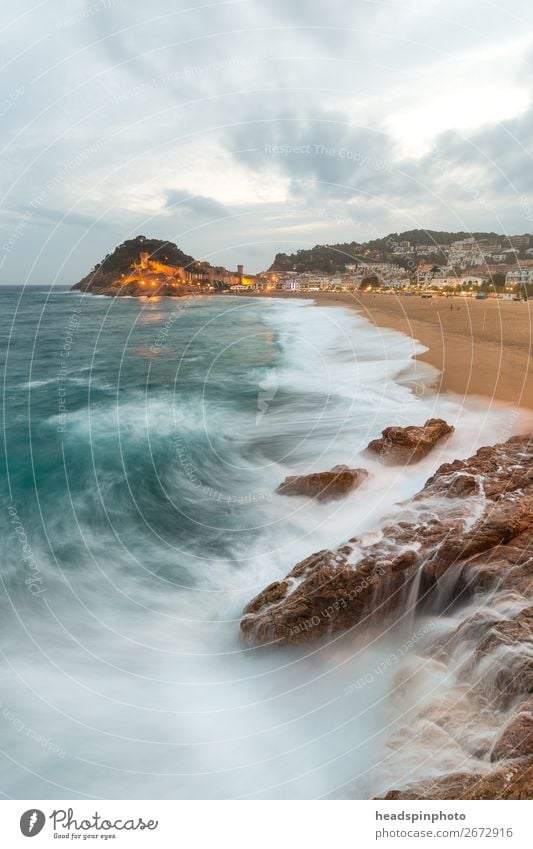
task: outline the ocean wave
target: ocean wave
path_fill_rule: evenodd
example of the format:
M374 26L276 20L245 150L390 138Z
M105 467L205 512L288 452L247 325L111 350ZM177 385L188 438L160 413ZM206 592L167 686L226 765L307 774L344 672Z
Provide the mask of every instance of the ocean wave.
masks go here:
M28 592L19 541L11 533L4 568L9 598L3 611L3 650L13 664L4 681L11 711L62 747L65 757L50 757L8 725L4 748L13 760L0 771L5 792L20 797L197 798L312 798L350 794L370 792L363 774L375 770L390 734L390 698L397 669L387 670L354 698L346 697L347 687L386 660L395 647L392 634L362 648L349 642L298 649L244 651L237 628L243 606L264 586L283 577L295 563L317 550L336 546L354 535L375 535L441 463L469 453L519 424L506 408L487 409L451 396L437 398L429 388L432 372L414 370L412 357L424 348L395 331L380 331L344 308L320 307L306 301L206 298L181 313L179 322L169 323L161 355L149 361L135 353L155 343L150 324L135 324L136 312L115 303L111 322L102 304L91 302L91 316L76 346L79 386L92 384L93 339L98 338L98 381L111 397L75 398L64 417L38 405L19 431L32 439L10 444L10 482L45 590L40 603ZM452 437L423 462L407 469L385 467L363 454L367 443L390 424L417 424L439 415L457 427ZM274 493L285 475L329 468L338 463L364 466L372 473L362 488L342 501L322 505ZM50 330L52 354L65 326L59 320ZM174 303L160 301L156 312L172 314ZM35 390L56 380L49 377L27 387Z

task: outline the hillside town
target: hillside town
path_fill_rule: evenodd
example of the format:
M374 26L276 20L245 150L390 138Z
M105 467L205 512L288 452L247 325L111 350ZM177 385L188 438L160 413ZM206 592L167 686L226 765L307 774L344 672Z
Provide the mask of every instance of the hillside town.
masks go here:
M343 268L338 267L332 272L312 269L313 256L319 246L311 251L298 253L289 257L279 254L269 271L253 276L240 275L240 279L231 283L229 289L235 293L271 291L298 292L340 291L347 292L358 290L402 294L418 294L428 297L458 294L479 298L525 299L533 293L533 238L528 235L521 235L501 237L492 234L485 238L467 237L449 240L445 243L432 242L428 243L391 237L364 245L350 257L344 256ZM344 246L331 246L331 251L345 254ZM304 262L299 262L301 253L312 255L304 257ZM293 261L292 269L286 268ZM425 231L414 231L421 235Z
M533 294L533 237L527 235L506 237L489 234L468 236L444 233L440 234L442 241L423 242L433 231L410 231L411 238L400 238L396 234L364 244L320 245L298 251L293 255L278 254L268 270L254 274L246 273L242 263L233 271L189 256L173 243L139 236L122 243L73 288L95 293L124 296L182 295L191 293L234 294L341 292L374 292L410 295L417 294L423 297L460 295L478 298L526 299Z

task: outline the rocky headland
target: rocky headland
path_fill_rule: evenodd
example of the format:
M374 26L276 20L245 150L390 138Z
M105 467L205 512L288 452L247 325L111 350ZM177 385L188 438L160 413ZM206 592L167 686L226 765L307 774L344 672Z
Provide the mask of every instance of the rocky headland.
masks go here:
M227 284L223 281L231 275L225 268L212 266L206 262L199 261L186 254L172 242L148 238L140 235L119 245L100 262L96 264L90 273L72 287L72 289L94 294L115 297L150 297L154 295L172 296L176 297L221 289Z
M337 633L360 635L393 623L421 621L459 610L459 624L430 640L417 660L452 682L441 699L422 706L415 721L394 731L383 759L383 783L377 794L388 799L532 798L533 778L533 436L525 435L479 450L473 457L441 465L416 496L403 505L400 515L367 542L366 537L349 539L337 549L317 552L296 565L285 578L268 586L246 606L240 626L246 645L294 645L327 638ZM399 753L417 750L417 770L398 769ZM405 447L405 434L384 431L389 462L395 441ZM437 749L447 753L439 768L435 761ZM445 428L429 423L435 434L446 436ZM412 462L409 446L403 456L404 462ZM427 759L427 778L419 765Z

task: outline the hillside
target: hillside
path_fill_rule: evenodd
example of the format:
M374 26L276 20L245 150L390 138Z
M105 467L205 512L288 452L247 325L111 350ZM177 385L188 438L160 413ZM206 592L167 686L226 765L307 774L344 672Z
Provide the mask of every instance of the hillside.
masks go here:
M130 295L167 294L178 295L196 291L204 286L215 282L218 272L224 273L225 269L215 269L207 263L203 263L186 254L173 243L156 239L152 239L139 235L120 244L100 262L96 264L89 274L71 288L71 289L100 294L125 296Z
M460 231L454 232L417 229L396 233L392 233L380 239L374 240L367 243L369 245L381 245L385 246L392 241L408 241L412 244L421 245L425 245L432 244L442 246L449 246L455 241L472 238L479 240L491 240L505 238L493 232L472 232Z
M346 265L350 265L374 261L394 262L407 268L412 267L413 258L422 259L426 257L436 263L443 264L448 261L449 250L454 243L473 239L480 251L488 254L497 244L502 252L519 245L518 255L525 256L525 251L533 242L528 233L521 236L505 236L490 232L454 232L418 229L389 234L389 235L363 243L354 242L325 245L316 245L309 249L302 249L290 254L277 253L269 271L275 272L319 272L332 274L345 272ZM514 261L512 255L509 260Z
M363 246L356 242L329 245L317 245L310 249L302 249L292 254L278 253L268 271L295 271L300 273L307 271L319 271L325 273L335 273L344 270L346 264L353 264L361 261Z

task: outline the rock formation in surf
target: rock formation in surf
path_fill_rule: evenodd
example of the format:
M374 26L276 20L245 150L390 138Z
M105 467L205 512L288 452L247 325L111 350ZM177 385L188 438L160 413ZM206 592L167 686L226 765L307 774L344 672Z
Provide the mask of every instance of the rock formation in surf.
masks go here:
M361 468L351 469L345 465L337 465L330 471L307 474L308 475L289 476L278 486L276 493L289 496L302 495L321 501L326 501L339 499L360 486L369 474L366 470Z
M528 798L533 789L533 436L517 436L497 445L480 449L472 458L443 464L377 539L353 538L337 549L317 552L295 566L284 580L271 584L247 605L240 625L247 645L301 643L343 631L362 634L369 625L381 628L410 616L427 617L464 606L464 618L452 632L434 639L425 649L425 664L434 664L438 670L453 670L457 696L450 702L422 709L415 723L400 729L396 738L390 741L390 760L393 765L400 747L426 747L429 754L441 746L449 755L442 774L435 778L435 769L421 781L409 783L391 767L388 798ZM454 771L453 765L468 762L468 769Z
M384 773L390 772L388 786L395 788L379 796L388 799L513 799L532 798L533 789L533 608L528 597L515 587L506 589L496 585L488 596L472 607L475 611L450 633L429 643L420 659L424 665L445 671L447 684L442 694L438 694L407 723L398 728L385 747L381 762ZM397 765L404 764L406 751L410 753L411 773L419 776L415 781ZM416 685L416 673L408 666L404 673L411 687ZM401 687L401 681L395 681L395 687Z
M448 774L434 780L426 780L408 788L390 791L381 798L388 800L488 800L499 799L522 800L530 799L533 786L533 756L522 760L504 764L498 768L486 773L460 772Z
M271 584L249 603L244 612L241 628L248 643L283 642L296 643L358 625L378 615L381 622L400 608L416 576L422 597L437 592L439 581L453 577L456 594L472 593L478 587L486 591L496 580L518 584L533 522L533 478L531 441L526 437L516 437L503 444L481 449L471 459L441 466L418 495L405 505L400 518L384 529L379 541L366 546L364 539L353 538L338 549L320 551L296 565L283 581ZM523 577L526 582L530 572L528 565ZM512 578L505 577L512 567Z
M423 426L412 426L404 427L392 426L383 430L381 437L370 442L367 449L379 455L380 462L391 465L415 463L422 459L441 441L451 435L455 429L442 419L428 419Z

